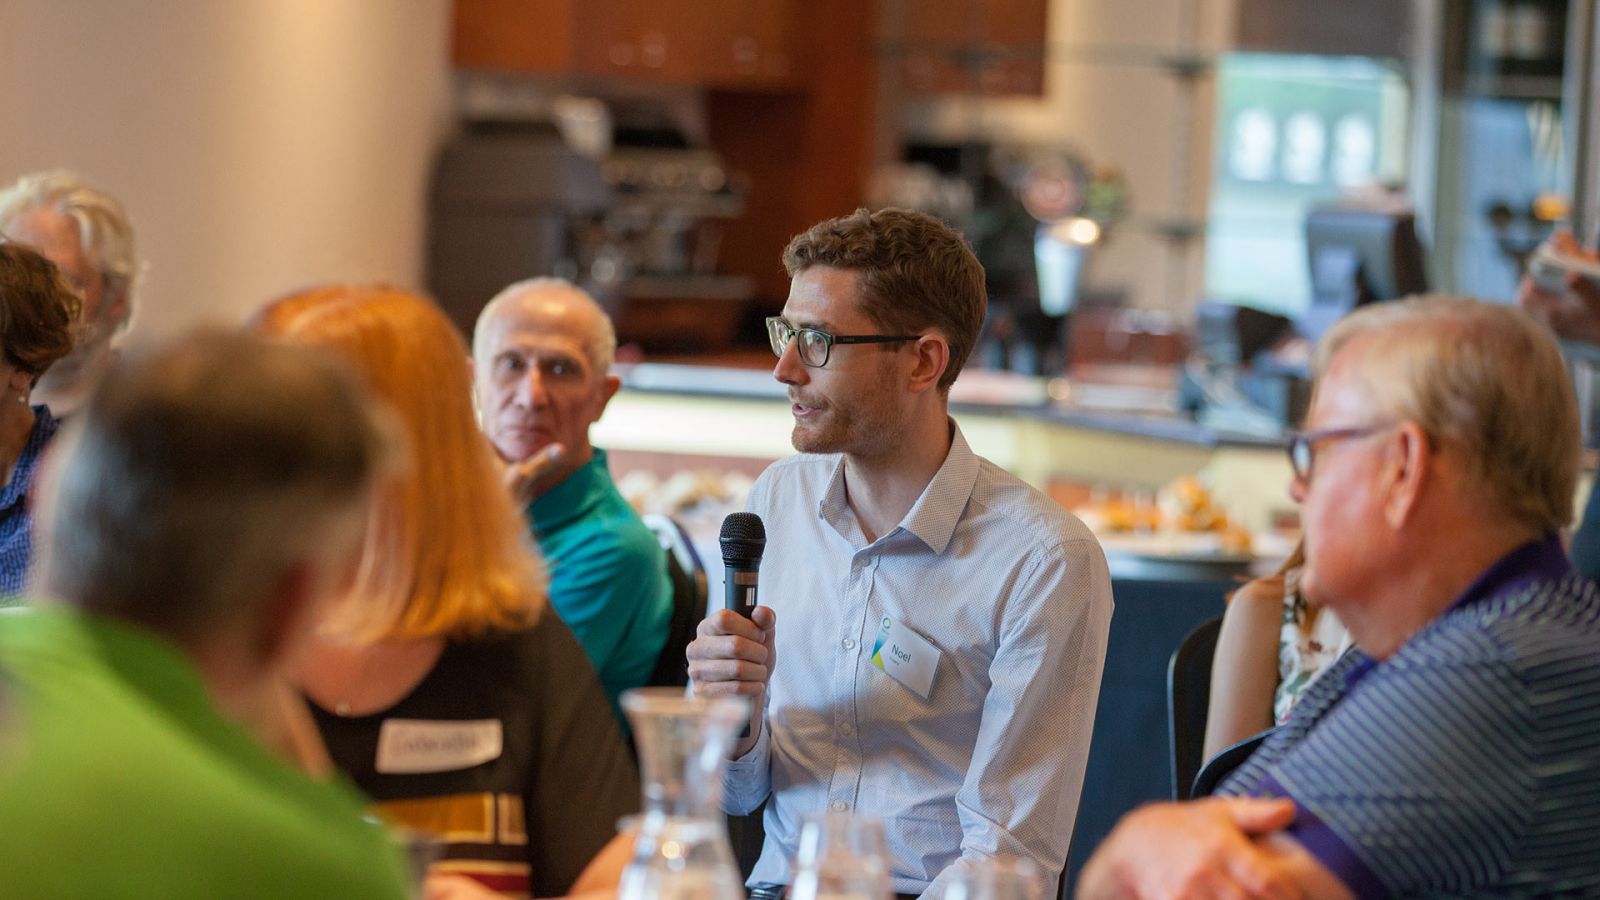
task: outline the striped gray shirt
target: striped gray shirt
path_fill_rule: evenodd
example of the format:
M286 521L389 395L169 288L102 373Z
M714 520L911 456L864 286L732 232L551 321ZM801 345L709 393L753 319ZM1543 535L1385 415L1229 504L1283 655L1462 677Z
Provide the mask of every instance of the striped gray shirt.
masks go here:
M1292 715L1217 793L1289 796L1300 810L1291 834L1359 896L1482 897L1600 896L1600 590L1571 572L1557 540L1553 537L1517 550L1490 570L1459 602L1380 663L1353 649L1310 687Z

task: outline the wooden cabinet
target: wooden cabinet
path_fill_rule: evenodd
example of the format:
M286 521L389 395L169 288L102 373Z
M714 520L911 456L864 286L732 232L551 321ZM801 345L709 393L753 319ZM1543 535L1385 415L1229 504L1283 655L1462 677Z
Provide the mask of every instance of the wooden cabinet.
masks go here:
M899 0L885 4L882 41L888 64L897 72L902 88L912 93L972 93L986 95L1043 95L1044 87L1048 0Z
M789 0L456 0L453 54L457 67L555 74L582 74L637 81L748 89L784 89L798 84L799 67L791 37L795 4Z
M595 77L609 88L622 81L682 84L703 87L709 143L724 160L727 170L744 174L748 183L744 215L728 224L719 250L717 272L752 279L764 312L777 313L788 290L780 255L789 238L821 220L849 212L863 204L876 153L882 29L879 0L455 0L454 60L458 68Z

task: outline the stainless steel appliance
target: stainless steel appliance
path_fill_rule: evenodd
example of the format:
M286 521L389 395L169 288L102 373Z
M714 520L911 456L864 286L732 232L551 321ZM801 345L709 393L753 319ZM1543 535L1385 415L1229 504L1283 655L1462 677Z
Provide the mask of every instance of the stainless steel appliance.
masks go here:
M552 120L467 122L443 149L433 182L428 287L468 334L479 310L498 290L517 280L542 275L564 277L586 287L612 315L621 341L665 349L715 348L727 344L754 289L749 279L716 273L723 223L743 213L743 186L710 148L696 144L670 117L638 101L613 105L601 119L610 133L580 149Z

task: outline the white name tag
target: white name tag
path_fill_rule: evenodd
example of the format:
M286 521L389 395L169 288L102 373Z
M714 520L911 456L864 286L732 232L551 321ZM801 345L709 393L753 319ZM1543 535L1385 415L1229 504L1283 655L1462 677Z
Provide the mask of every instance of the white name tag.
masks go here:
M932 683L941 652L931 643L904 625L884 616L871 661L901 684L925 699L930 697Z
M451 771L469 768L500 757L503 750L502 723L496 719L451 721L388 719L381 726L375 763L377 772L388 774L412 774Z

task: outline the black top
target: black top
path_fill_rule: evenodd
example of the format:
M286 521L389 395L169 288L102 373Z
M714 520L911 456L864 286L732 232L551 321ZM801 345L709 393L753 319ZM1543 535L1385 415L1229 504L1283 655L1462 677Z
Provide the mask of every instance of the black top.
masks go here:
M594 854L615 835L618 818L637 811L640 797L637 769L625 745L593 669L569 629L549 612L528 630L447 644L434 668L410 694L385 712L344 718L309 703L333 762L375 801L376 811L389 822L445 838L445 861L434 869L467 875L498 891L546 896L564 894Z

